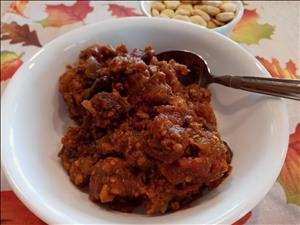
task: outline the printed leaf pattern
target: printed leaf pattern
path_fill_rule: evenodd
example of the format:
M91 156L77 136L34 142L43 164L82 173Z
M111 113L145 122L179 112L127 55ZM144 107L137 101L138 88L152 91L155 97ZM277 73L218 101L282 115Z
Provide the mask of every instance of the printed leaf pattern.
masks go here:
M21 16L27 18L24 14L24 11L28 3L28 1L27 0L25 1L13 1L10 5L8 11L8 12L16 14Z
M243 16L241 20L235 27L232 33L231 38L237 42L247 44L247 45L254 44L258 44L260 40L265 39L271 39L271 36L274 32L275 27L267 23L263 24L258 23L259 16L256 11L256 9L252 10L249 10L245 9Z
M15 22L10 22L12 23L5 23L1 24L1 40L10 40L10 44L24 43L23 44L23 46L33 45L38 47L42 47L41 46L39 39L38 39L36 31L30 31L28 24L20 25Z
M290 135L288 151L285 162L279 177L278 181L284 189L288 203L300 206L300 122L294 133ZM48 15L39 22L44 28L49 27L58 27L84 21L88 14L94 10L89 1L81 1L77 0L72 6L57 3L45 4L45 11ZM251 10L245 9L242 19L236 26L231 35L232 39L240 43L243 43L248 45L257 44L262 40L271 39L273 33L276 28L268 23L261 23L259 20L259 15L255 9ZM1 193L1 223L9 225L16 224L28 224L43 225L45 224L31 213L17 198L11 191L7 192L5 191ZM41 47L36 31L30 31L28 24L21 26L15 22L7 23L1 23L1 40L9 40L11 44L22 43L23 46L31 45ZM294 61L290 60L284 64L275 58L268 59L258 56L256 58L261 62L273 77L281 78L300 79L300 73L297 74L297 68ZM5 81L11 78L17 70L23 63L22 59L23 53L10 51L1 51L1 82ZM138 9L120 4L115 4L112 2L109 4L105 3L101 5L108 5L107 10L113 17L141 16ZM30 6L29 1L12 1L7 12L26 18L25 11ZM250 212L232 225L243 225L248 222L253 214ZM244 6L251 5L251 1L242 1Z
M87 15L89 13L93 11L93 7L90 6L89 1L77 1L76 3L70 6L67 6L63 4L55 5L48 5L47 3L45 11L47 12L48 16L48 17L38 22L44 27L60 27L65 25L72 24L78 22L83 22L83 21Z
M19 224L28 225L46 225L45 223L36 217L33 213L28 210L25 206L16 196L12 191L1 191L1 224L6 225L15 225Z
M21 59L22 55L23 54L19 55L14 52L8 51L1 51L1 56L0 54L1 60L1 82L11 78L13 75L22 64L23 62Z
M108 11L110 11L112 16L121 17L136 16L140 16L142 15L134 11L137 9L131 7L127 7L122 5L116 4L108 4Z
M252 212L250 212L245 215L240 219L231 225L243 225L249 220L252 215Z
M295 133L291 134L289 140L289 144L287 154L284 165L281 171L280 175L278 179L279 182L282 186L285 192L288 203L295 204L300 206L300 124L298 124L296 128ZM274 58L270 61L262 57L257 56L256 58L260 61L272 76L277 78L296 79L300 78L296 73L297 69L295 64L291 59L286 63L285 68L281 67L278 59Z
M280 175L278 179L279 182L282 186L285 192L287 200L288 203L293 204L300 206L300 123L299 123L296 128L294 133L290 135L289 140L289 144L287 154L284 165L281 171Z
M268 71L272 76L277 78L294 79L300 79L300 76L296 74L297 68L295 63L291 60L290 60L286 63L285 68L282 68L280 64L278 59L274 58L271 59L271 61L259 56L256 56L256 57Z

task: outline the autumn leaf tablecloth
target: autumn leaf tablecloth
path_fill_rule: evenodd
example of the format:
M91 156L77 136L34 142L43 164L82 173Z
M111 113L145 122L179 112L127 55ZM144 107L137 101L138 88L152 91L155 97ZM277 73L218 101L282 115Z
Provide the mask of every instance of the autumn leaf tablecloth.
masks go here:
M141 12L137 1L1 1L1 93L3 92L10 79L22 64L29 59L45 44L56 37L72 29L91 23L114 17L143 16ZM300 63L300 1L244 1L245 11L242 19L235 28L230 37L251 52L266 68L272 76L280 78L300 79L299 67ZM290 126L290 135L287 156L283 167L277 181L267 195L253 210L238 221L234 225L251 224L300 224L300 102L287 101ZM1 171L1 224L45 224L36 217L19 201L10 189Z

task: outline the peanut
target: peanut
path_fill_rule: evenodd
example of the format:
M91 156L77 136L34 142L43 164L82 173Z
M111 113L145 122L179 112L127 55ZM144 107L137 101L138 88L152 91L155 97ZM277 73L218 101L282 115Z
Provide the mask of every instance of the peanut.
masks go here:
M181 0L182 3L187 4L197 4L202 1L200 0Z
M197 9L202 10L203 7L207 7L203 5L196 4L195 6L194 4L194 9L196 9L199 10Z
M219 7L222 11L227 12L235 12L237 7L237 5L233 3L229 2L226 2L224 3Z
M159 14L160 14L158 10L154 8L152 8L152 9L151 13L152 11L152 16L159 16Z
M222 3L222 1L202 1L203 4L206 5L217 7L219 7Z
M191 21L189 17L185 15L181 15L180 14L176 15L172 18L179 20L181 20L189 22Z
M226 24L215 19L212 19L212 23L213 22L218 26L222 26Z
M180 5L180 1L164 1L164 5L165 4L167 9L171 9L174 10Z
M159 17L164 18L170 18L168 15L164 14L160 14Z
M206 27L207 27L207 23L201 16L197 15L193 16L190 17L191 22L192 22L199 25Z
M201 10L206 12L207 13L212 16L215 16L221 12L222 11L218 8L213 6L205 5L203 5L201 8Z
M161 11L165 9L166 7L163 3L158 1L154 1L151 6L153 8L159 11Z
M166 9L162 11L161 14L164 14L170 18L172 18L174 15L175 14L173 10L171 9Z
M216 15L216 18L218 21L225 22L231 21L234 17L234 13L232 12L222 12L224 13L220 13Z
M198 15L202 17L205 21L210 21L211 19L209 15L205 12L199 9L195 9L193 10L192 11L192 15Z
M207 27L210 28L215 28L218 26L211 20L207 22Z
M191 11L193 8L194 7L190 4L183 4L177 7L179 8L176 9L182 9Z
M178 12L179 10L178 14L182 15L186 15L190 16L191 14L191 12L193 9L192 5L188 4L184 4L180 5L177 9Z
M190 16L191 15L191 11L184 9L177 9L175 13L177 15L181 15Z

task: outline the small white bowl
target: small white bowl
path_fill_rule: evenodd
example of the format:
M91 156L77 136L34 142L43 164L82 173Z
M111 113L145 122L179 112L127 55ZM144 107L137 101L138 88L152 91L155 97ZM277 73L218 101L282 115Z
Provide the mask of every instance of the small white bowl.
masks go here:
M57 155L61 147L60 140L66 128L67 114L64 104L58 90L58 78L65 70L65 66L76 61L81 50L96 43L104 43L114 45L122 43L131 48L142 48L150 44L159 52L172 49L188 50L201 54L208 64L213 74L224 74L268 76L266 71L257 60L239 45L224 36L193 24L157 18L133 17L129 18L107 20L79 28L63 35L47 44L20 68L9 83L3 95L1 103L1 161L6 175L14 191L32 212L49 224L206 224L231 224L248 212L262 199L275 182L283 163L287 147L288 133L288 117L284 102L279 98L273 98L228 88L214 84L209 86L213 96L212 102L218 121L218 126L222 136L229 144L233 150L232 174L217 188L193 203L191 207L169 214L151 217L139 214L129 214L107 210L91 202L87 194L82 192L71 183L61 164Z
M233 20L223 26L212 29L209 29L215 31L224 35L228 36L235 26L241 19L243 15L244 9L242 1L231 1L237 5L237 9L235 17ZM151 3L154 1L140 1L140 6L141 10L144 14L145 15L149 17L153 17L151 14ZM181 21L181 22L188 23L190 22ZM168 19L167 17L166 19Z

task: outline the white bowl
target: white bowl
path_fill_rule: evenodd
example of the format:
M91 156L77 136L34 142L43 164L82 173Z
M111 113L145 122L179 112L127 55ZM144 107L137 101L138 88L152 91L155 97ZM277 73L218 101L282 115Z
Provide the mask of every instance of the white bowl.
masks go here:
M232 21L223 26L212 29L211 30L215 31L224 35L228 36L235 26L241 19L243 15L244 9L242 1L232 1L233 3L237 5L237 9L235 17ZM141 10L145 15L149 17L153 17L151 14L151 3L154 1L140 1L140 6ZM180 21L184 23L190 23L188 22ZM168 19L167 17L166 19Z
M58 92L58 78L65 71L65 66L76 61L80 50L98 42L116 45L123 42L130 48L142 48L150 43L159 52L172 49L185 49L201 54L207 62L214 74L226 74L268 76L266 71L256 59L233 41L219 34L192 24L156 18L140 18L113 19L86 26L63 35L46 45L21 67L9 83L2 100L1 130L2 144L1 160L10 183L19 198L38 216L47 223L54 224L60 223L101 224L145 224L196 223L205 224L209 223L230 224L238 219L250 210L264 197L275 181L282 165L287 147L288 131L287 112L283 101L279 98L273 98L231 89L218 85L211 85L210 89L213 95L213 102L221 134L231 147L234 153L232 174L216 189L198 200L190 207L171 214L153 217L137 214L129 214L106 210L91 202L87 195L72 185L63 169L57 156L60 149L60 140L66 127L67 115L61 97Z

